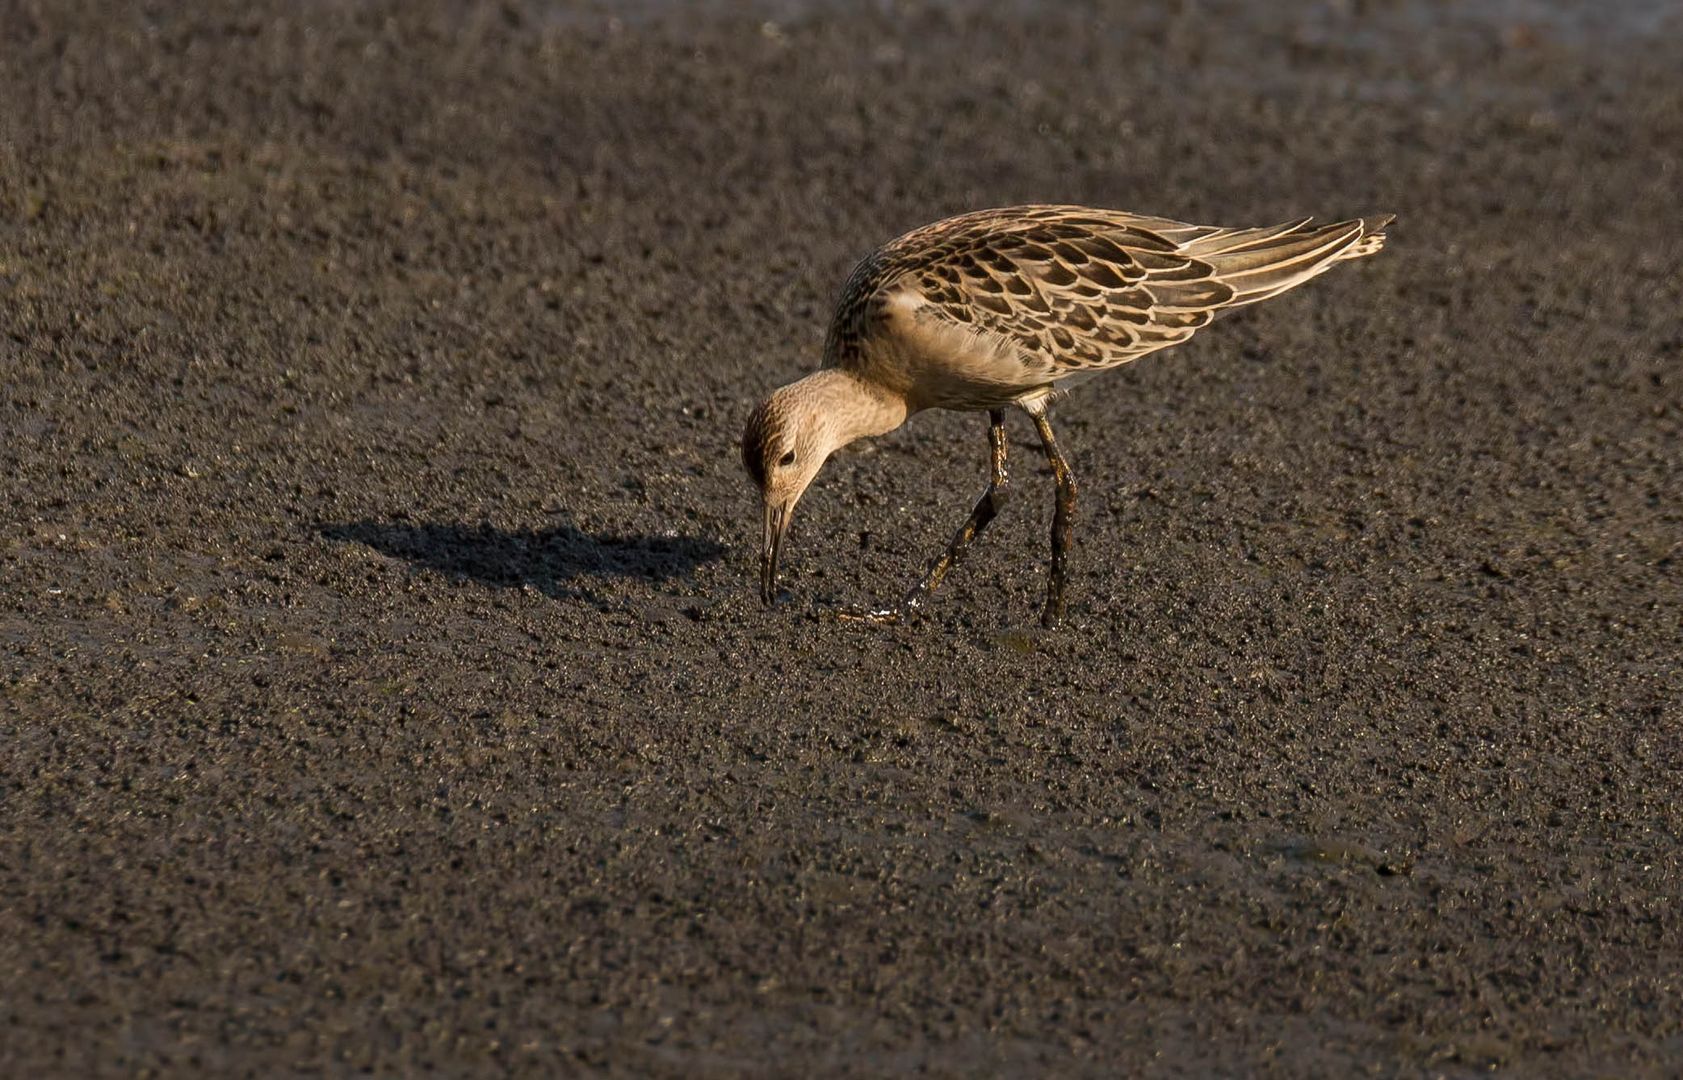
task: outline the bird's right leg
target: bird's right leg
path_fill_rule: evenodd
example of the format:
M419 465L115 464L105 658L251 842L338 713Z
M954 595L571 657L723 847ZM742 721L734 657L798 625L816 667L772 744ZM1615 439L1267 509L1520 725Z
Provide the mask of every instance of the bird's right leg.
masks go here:
M1072 470L1058 445L1042 408L1030 412L1042 441L1045 453L1054 474L1057 492L1051 540L1051 566L1046 600L1042 613L1042 625L1049 630L1061 623L1065 610L1065 596L1068 554L1073 540L1073 518L1076 506L1077 486Z
M916 610L940 584L946 575L962 558L971 543L995 517L1006 501L1009 485L1006 465L1007 457L1007 444L1003 410L991 410L989 434L991 455L991 473L988 487L975 504L969 516L954 535L946 549L934 562L921 580L911 588L897 608L865 614L844 614L842 618L852 621L893 622Z

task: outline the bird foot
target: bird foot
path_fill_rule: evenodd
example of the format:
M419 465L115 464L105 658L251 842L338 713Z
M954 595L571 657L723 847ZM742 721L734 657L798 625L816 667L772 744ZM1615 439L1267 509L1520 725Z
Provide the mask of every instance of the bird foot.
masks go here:
M836 612L835 617L841 622L880 625L897 625L904 620L904 612L900 609L866 611L846 610Z

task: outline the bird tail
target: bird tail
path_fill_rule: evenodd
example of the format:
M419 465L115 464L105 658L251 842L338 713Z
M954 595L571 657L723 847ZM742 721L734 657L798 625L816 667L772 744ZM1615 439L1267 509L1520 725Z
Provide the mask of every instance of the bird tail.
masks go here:
M1232 288L1234 295L1224 308L1240 307L1270 298L1316 277L1338 262L1372 255L1383 248L1386 227L1395 215L1380 215L1317 226L1309 219L1256 229L1218 230L1184 243L1179 252L1211 264L1217 279Z
M1377 253L1383 248L1386 238L1385 228L1396 218L1394 214L1370 216L1359 219L1363 229L1361 237L1340 257L1340 261L1369 256Z

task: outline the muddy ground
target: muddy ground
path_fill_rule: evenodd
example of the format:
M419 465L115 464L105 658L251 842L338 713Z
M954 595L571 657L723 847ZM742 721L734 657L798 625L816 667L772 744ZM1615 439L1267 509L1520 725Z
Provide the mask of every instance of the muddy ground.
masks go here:
M1683 583L1683 28L1665 4L1637 0L1591 19L1563 2L1024 4L599 5L288 2L126 6L24 2L0 7L0 1070L11 1076L396 1071L722 1075L934 1074L1667 1075L1683 1060ZM1053 417L1084 485L1070 628L1035 632L1052 492L1027 423L1013 420L1016 500L923 619L895 629L837 625L826 612L897 596L962 517L986 474L983 420L936 414L833 462L800 508L778 610L755 599L756 513L734 447L751 399L814 365L838 283L871 245L950 211L1021 201L1077 201L1231 224L1396 211L1389 249L1070 395Z

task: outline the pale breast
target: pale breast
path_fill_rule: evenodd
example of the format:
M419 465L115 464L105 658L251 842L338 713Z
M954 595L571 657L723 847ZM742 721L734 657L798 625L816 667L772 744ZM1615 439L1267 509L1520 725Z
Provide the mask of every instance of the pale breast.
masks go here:
M977 410L999 408L1025 398L1043 398L1055 380L1066 374L1047 358L1024 349L1020 341L983 328L957 323L939 314L916 289L899 289L884 295L882 306L859 355L860 366L876 380L900 389L914 407Z

